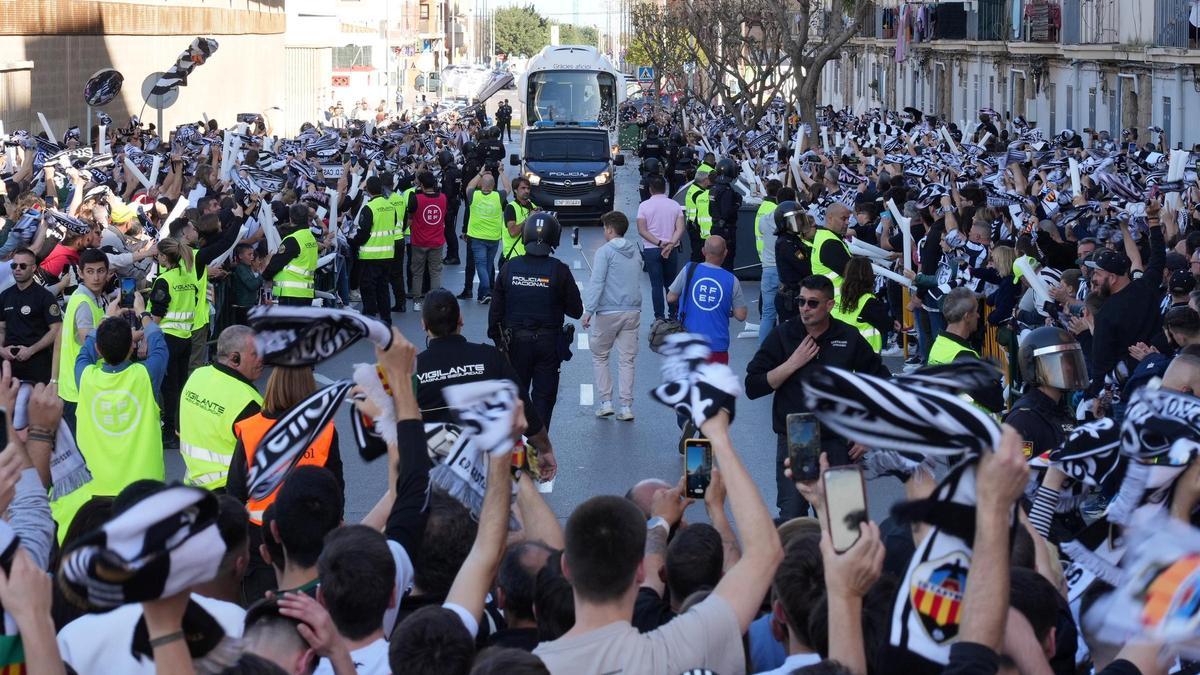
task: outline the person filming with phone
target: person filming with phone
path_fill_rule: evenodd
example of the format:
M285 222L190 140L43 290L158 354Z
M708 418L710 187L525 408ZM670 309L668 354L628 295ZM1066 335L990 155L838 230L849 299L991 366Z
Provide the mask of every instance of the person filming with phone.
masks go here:
M798 299L800 316L784 321L763 343L748 365L745 383L747 396L753 400L773 393L772 425L777 437L776 475L778 491L777 502L781 518L789 519L802 515L807 507L784 474L784 460L788 455L787 419L791 414L806 412L802 379L804 369L814 363L882 377L891 376L880 357L856 328L831 316L835 301L833 284L826 276L812 275L801 281ZM828 454L832 465L845 465L862 453L862 449L821 428L818 449Z

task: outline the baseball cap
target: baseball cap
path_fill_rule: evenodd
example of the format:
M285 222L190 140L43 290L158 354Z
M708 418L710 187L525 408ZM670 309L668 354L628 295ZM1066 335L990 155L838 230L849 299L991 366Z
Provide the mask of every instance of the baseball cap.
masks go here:
M1173 271L1169 279L1169 290L1172 294L1179 295L1187 294L1193 291L1196 287L1196 279L1189 270L1185 269Z
M1124 275L1128 274L1130 263L1129 259L1122 253L1107 249L1095 252L1091 259L1084 264L1093 269L1099 269L1113 274Z
M1176 251L1171 251L1166 254L1165 263L1165 269L1173 272L1189 269L1189 261L1187 256Z

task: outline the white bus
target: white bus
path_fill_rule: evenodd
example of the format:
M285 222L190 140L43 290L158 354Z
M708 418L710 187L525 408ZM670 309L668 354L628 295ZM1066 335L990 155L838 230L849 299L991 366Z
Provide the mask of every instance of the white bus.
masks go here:
M548 128L570 126L605 128L608 132L613 153L618 152L618 110L626 95L624 75L603 55L593 46L561 45L544 47L536 56L529 59L517 82L518 98L523 110L522 123L525 128Z

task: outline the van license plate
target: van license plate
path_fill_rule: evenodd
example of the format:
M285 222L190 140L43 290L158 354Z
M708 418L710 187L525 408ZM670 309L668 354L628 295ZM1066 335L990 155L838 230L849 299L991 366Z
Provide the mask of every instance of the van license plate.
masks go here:
M581 200L579 199L554 199L554 206L581 206Z

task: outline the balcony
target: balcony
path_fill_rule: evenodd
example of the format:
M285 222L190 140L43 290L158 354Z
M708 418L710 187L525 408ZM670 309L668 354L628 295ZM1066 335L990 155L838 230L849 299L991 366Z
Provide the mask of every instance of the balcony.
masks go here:
M1022 20L1021 39L1026 42L1047 43L1058 43L1061 37L1062 15L1062 6L1059 1L1035 0L1025 3Z
M1155 44L1159 46L1187 49L1200 49L1200 42L1197 38L1197 31L1190 26L1189 19L1190 4L1189 0L1155 0Z
M1011 15L1006 10L1006 0L978 0L974 16L968 19L968 28L969 38L982 41L1004 41L1010 38ZM970 32L973 27L975 32L971 37Z

